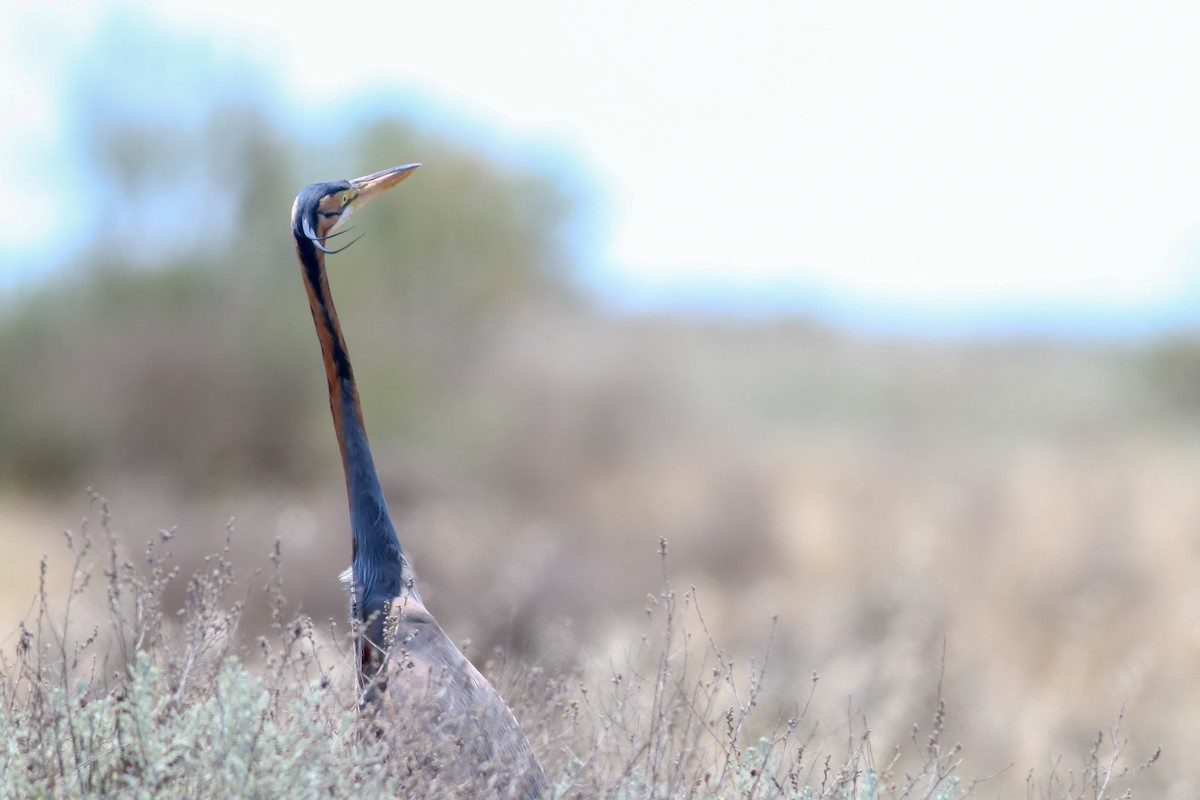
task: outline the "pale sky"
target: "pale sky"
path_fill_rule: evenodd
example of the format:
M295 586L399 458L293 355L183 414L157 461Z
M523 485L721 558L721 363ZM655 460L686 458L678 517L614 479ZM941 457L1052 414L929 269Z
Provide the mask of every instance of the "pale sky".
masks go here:
M287 89L311 106L375 86L422 94L505 137L576 153L598 182L607 214L592 262L616 290L652 297L693 290L762 296L810 289L858 303L952 314L968 309L1047 307L1137 315L1200 296L1200 4L1187 2L891 2L563 2L307 4L220 0L180 0L132 7L276 66ZM53 187L34 188L41 158L53 153L54 47L29 63L16 37L56 28L66 43L86 36L106 5L53 2L4 16L17 19L0 41L0 103L19 112L0 123L0 186L10 198L22 187L41 210L58 202ZM0 254L46 239L55 216L28 208L9 220Z

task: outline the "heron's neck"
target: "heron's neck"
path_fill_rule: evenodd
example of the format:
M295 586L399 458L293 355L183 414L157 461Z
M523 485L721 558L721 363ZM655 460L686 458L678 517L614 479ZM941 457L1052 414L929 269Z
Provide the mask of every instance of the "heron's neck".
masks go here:
M403 565L403 555L384 498L366 435L357 388L346 345L329 289L323 256L308 240L297 237L297 248L304 272L305 284L326 370L331 411L344 467L350 511L356 581L363 580L358 574L362 565L373 573L382 566L386 574ZM400 587L387 586L379 588L398 592Z

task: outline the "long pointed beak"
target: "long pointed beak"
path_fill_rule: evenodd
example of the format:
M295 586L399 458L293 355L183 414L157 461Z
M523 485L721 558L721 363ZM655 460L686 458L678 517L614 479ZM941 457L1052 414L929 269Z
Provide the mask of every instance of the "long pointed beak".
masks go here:
M368 202L401 182L421 166L418 162L384 170L349 181L351 185L357 192L356 196L351 200L350 205L356 209L360 208Z

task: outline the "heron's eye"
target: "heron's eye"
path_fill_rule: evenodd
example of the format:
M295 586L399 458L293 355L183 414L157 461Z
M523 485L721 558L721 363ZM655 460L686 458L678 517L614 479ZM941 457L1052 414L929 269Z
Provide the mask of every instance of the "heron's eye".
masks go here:
M342 193L340 200L341 204L343 207L349 204L352 198L351 192L347 191Z

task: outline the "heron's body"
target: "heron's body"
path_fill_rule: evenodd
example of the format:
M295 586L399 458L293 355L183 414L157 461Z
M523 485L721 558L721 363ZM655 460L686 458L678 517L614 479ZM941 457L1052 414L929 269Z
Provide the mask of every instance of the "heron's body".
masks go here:
M309 185L298 194L291 218L296 247L326 369L331 410L343 461L348 494L352 540L351 591L353 620L358 627L359 682L364 708L375 717L382 734L396 737L405 757L437 774L437 784L460 796L536 798L547 792L547 781L527 740L498 693L453 644L423 604L415 585L414 574L396 535L370 451L351 362L329 290L324 260L327 241L353 210L405 178L418 165L408 165L350 181Z

